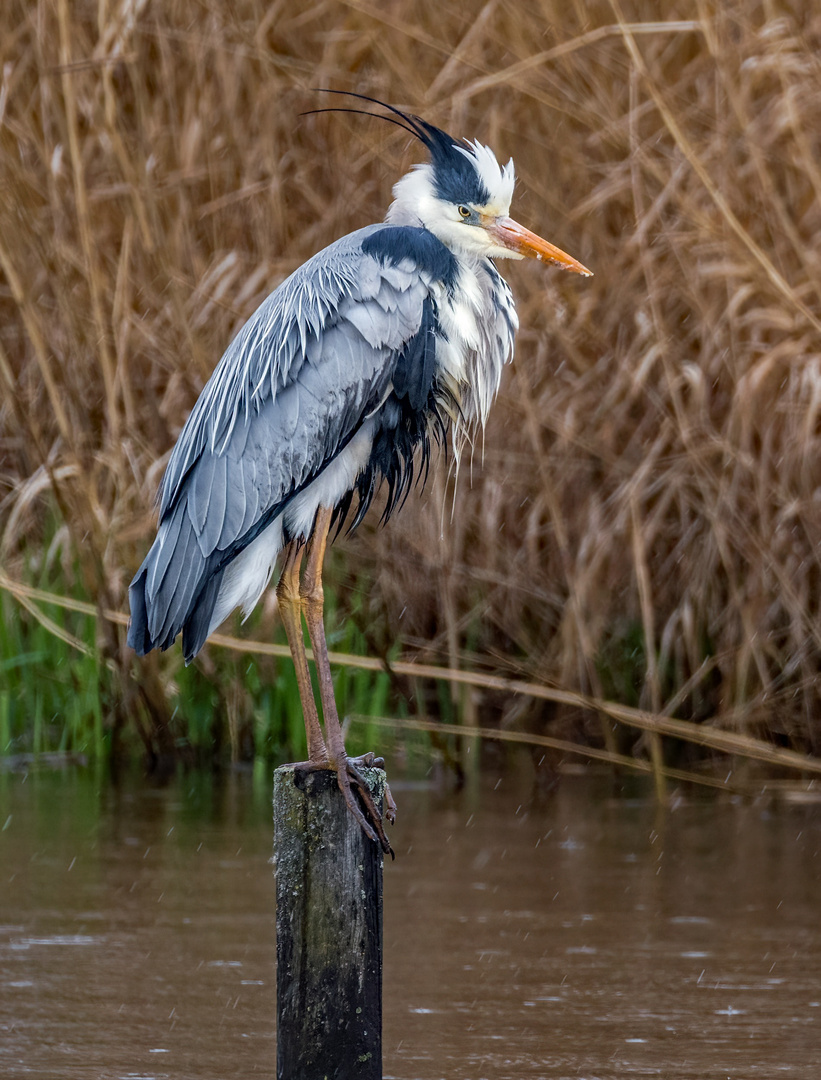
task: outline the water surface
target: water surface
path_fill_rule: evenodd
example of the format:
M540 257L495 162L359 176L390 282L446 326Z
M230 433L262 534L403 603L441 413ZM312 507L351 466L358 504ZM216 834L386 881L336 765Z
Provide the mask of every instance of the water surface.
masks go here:
M392 834L399 858L385 870L384 1076L396 1080L608 1080L623 1077L708 1080L821 1077L821 988L819 910L821 811L814 806L760 805L684 796L660 811L649 788L592 774L565 776L555 795L534 804L527 773L510 771L469 794L395 784L401 817ZM3 1077L106 1078L220 1078L275 1075L274 887L271 868L270 775L259 766L251 773L183 776L160 788L133 777L116 786L91 770L0 772L0 1073Z

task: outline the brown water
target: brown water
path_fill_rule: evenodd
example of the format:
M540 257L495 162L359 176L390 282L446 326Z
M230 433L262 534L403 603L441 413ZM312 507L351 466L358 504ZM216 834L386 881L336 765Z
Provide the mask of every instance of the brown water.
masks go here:
M603 776L567 776L552 799L532 806L527 775L510 773L470 795L395 785L402 817L393 835L399 858L385 869L384 1076L401 1080L479 1080L649 1077L732 1080L821 1077L821 931L819 927L821 812L817 807L761 806L682 798L664 812L654 805L649 789L630 783L631 798ZM273 887L271 864L270 775L259 767L253 774L184 777L159 790L135 780L115 787L89 770L0 775L0 1077L105 1078L220 1078L275 1075Z

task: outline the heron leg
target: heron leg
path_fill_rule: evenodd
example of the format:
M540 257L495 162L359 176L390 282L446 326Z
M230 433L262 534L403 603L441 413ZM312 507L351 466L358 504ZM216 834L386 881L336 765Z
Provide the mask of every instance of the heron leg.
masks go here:
M309 762L320 767L327 766L328 754L320 725L310 674L304 641L301 616L302 602L300 595L299 574L303 553L303 545L295 540L289 546L280 578L276 589L280 612L294 664L307 735Z
M328 535L333 515L332 508L320 506L309 543L305 569L300 590L305 618L313 649L326 732L329 762L336 771L339 786L347 806L364 831L371 839L378 840L384 851L394 855L385 834L380 815L374 804L366 784L354 761L348 758L335 701L323 619L324 594L322 583L322 571ZM368 817L363 813L351 788L351 780L355 783Z

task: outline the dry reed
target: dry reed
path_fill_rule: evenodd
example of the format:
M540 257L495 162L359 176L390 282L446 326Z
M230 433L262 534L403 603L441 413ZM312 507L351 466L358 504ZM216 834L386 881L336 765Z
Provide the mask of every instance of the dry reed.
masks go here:
M48 539L100 609L124 609L127 583L151 537L150 505L168 451L212 366L242 321L282 278L323 244L384 214L392 181L420 152L386 124L343 115L298 118L318 103L311 86L358 90L410 108L457 134L479 137L518 165L516 216L590 265L597 275L586 282L527 264L509 268L522 323L517 351L485 435L454 489L443 466L423 499L383 531L366 526L332 562L341 604L363 578L371 583L365 617L376 654L400 635L407 655L578 690L588 700L609 698L814 751L818 736L821 347L821 94L821 17L811 3L683 1L628 2L443 5L426 0L376 5L364 0L318 4L79 3L11 0L0 11L0 556L12 578ZM483 717L507 725L555 721L556 713L488 692L479 704ZM99 619L100 649L121 671L127 710L131 668L116 624ZM601 738L595 711L567 706L562 715L574 738Z

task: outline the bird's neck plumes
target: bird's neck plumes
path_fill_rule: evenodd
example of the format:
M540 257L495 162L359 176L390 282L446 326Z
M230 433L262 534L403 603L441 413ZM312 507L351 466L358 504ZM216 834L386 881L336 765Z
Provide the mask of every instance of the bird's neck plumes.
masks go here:
M485 424L490 408L498 390L504 365L512 359L515 334L518 324L513 297L507 284L489 259L478 263L462 262L456 287L452 293L444 292L439 302L438 316L445 337L436 354L439 358L442 383L457 404L457 414L452 416L455 449L469 436L472 430Z
M511 292L489 257L487 235L483 229L471 228L458 219L457 206L441 197L433 165L417 165L394 185L394 200L385 219L389 225L421 227L434 234L455 257L456 278L448 284L431 282L437 320L443 334L437 344L437 377L440 394L439 409L451 422L456 462L461 445L471 440L471 431L483 426L498 388L504 364L512 358L514 337L518 322ZM512 164L502 171L493 157L496 195L488 208L506 214L513 185ZM482 159L488 179L492 179L491 163ZM490 197L484 188L481 196L486 206Z

